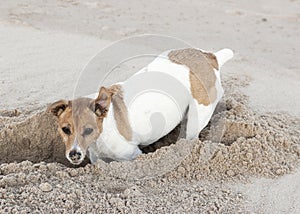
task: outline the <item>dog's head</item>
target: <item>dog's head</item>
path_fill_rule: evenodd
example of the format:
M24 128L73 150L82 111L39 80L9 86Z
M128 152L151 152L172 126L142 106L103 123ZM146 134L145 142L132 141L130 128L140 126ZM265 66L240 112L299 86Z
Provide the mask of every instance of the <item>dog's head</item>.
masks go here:
M70 101L64 100L60 100L52 104L48 107L47 111L53 114L57 119L59 128L59 132L62 138L66 148L66 158L73 164L77 165L81 163L85 157L88 147L97 140L101 133L103 129L103 120L107 115L110 105L113 92L111 90L101 86L98 97L96 99L84 98L80 98Z

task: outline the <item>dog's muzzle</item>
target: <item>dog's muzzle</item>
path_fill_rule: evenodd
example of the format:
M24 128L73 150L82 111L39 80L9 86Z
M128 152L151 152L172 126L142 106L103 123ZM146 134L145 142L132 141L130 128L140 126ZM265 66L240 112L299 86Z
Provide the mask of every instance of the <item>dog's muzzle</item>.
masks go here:
M68 158L71 163L77 165L81 163L83 159L83 155L82 152L75 149L74 149L70 151L68 155Z

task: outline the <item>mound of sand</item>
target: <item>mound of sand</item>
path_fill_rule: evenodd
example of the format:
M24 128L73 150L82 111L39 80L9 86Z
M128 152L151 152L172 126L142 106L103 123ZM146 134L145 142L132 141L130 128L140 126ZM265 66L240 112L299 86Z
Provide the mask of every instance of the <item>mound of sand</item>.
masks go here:
M228 186L228 182L239 180L245 181L250 176L274 177L289 173L299 165L300 147L300 124L298 119L282 113L260 115L252 111L247 105L247 98L234 88L231 80L226 82L227 94L220 104L207 128L201 134L199 140L187 141L182 139L175 143L172 138L177 139L176 130L156 144L172 144L161 148L152 153L144 154L134 161L130 162L115 162L107 163L100 161L94 165L84 163L84 167L70 168L64 156L64 146L56 131L56 126L52 117L43 112L35 113L24 113L16 111L1 111L0 128L0 148L2 152L0 160L0 210L8 212L32 212L36 210L46 212L92 211L103 212L144 212L148 211L191 212L217 211L222 212L245 211L244 203L248 200L243 194L233 190Z

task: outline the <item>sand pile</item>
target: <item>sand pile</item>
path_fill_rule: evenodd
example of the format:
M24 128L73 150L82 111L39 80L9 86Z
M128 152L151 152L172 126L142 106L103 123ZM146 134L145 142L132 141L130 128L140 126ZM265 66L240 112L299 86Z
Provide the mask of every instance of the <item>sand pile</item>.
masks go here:
M138 161L123 163L117 163L105 164L103 161L98 163L107 174L120 178L132 179L149 178L153 176L165 174L172 177L193 179L200 180L206 179L215 180L233 177L243 179L252 176L259 176L272 177L289 173L299 165L300 147L300 122L299 118L294 118L284 113L257 115L247 107L247 97L231 91L218 106L209 126L200 134L200 140L188 141L181 139L177 143L160 149L153 153L141 156ZM172 134L176 136L174 132Z
M0 136L1 163L0 168L0 211L14 212L18 211L31 212L35 211L52 212L88 211L107 212L131 212L164 211L181 213L186 212L196 213L207 211L231 212L235 211L245 211L244 203L248 200L244 195L229 188L227 184L235 180L244 180L251 176L273 177L289 173L299 165L300 147L300 124L299 118L293 118L284 113L259 115L251 111L247 106L247 98L231 87L231 81L226 81L227 93L208 126L200 135L200 140L190 141L180 140L174 144L171 137L177 137L174 132L157 144L173 144L159 149L152 153L144 154L136 160L131 162L115 162L107 163L100 161L95 165L88 164L84 167L74 168L67 167L64 155L64 149L59 137L56 132L56 127L52 117L43 113L25 115L22 111L17 114L12 111L5 111L1 113ZM30 160L19 163L10 163L23 160Z
M0 149L3 154L0 159L0 163L15 162L13 161L19 162L25 160L36 162L45 161L50 162L55 161L61 162L65 161L62 157L64 149L64 145L60 143L60 139L57 133L57 129L54 122L55 122L53 118L43 112L35 113L37 114L24 112L26 113L19 112L15 115L16 110L12 111L4 111L0 112L1 117L0 128Z

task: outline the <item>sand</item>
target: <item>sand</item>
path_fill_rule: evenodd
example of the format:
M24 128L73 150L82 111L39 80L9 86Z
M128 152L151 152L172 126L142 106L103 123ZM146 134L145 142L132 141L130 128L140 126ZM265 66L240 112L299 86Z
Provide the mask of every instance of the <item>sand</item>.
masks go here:
M174 144L177 137L176 130L166 138L161 140L158 144L174 143L141 156L137 160L130 162L115 162L107 163L100 161L95 165L88 164L83 167L72 168L65 160L61 140L57 134L55 124L52 117L42 112L12 122L6 117L6 124L2 126L0 146L5 155L1 157L0 173L1 201L0 209L10 212L23 211L65 212L70 211L84 212L88 211L105 212L152 212L156 211L167 212L202 212L206 211L219 212L242 212L254 210L250 203L251 198L246 194L251 191L242 186L253 177L275 178L294 171L299 166L300 146L300 134L299 119L295 119L286 114L271 114L260 115L255 113L246 105L247 98L233 88L232 79L226 82L228 92L214 114L211 124L202 132L200 140L188 141L182 139ZM219 132L223 135L220 142L210 134ZM26 160L20 163L10 162Z
M270 1L250 3L242 1L238 3L213 1L200 3L196 1L148 2L138 3L132 0L124 2L110 1L50 1L42 4L37 1L9 2L0 6L0 147L0 213L31 213L110 212L133 213L155 212L182 213L216 212L223 213L243 212L272 213L300 213L300 205L298 201L300 195L299 180L300 133L299 72L299 22L299 3L295 1ZM193 45L209 50L217 50L226 46L235 49L235 58L222 69L225 94L210 123L200 136L199 140L189 141L178 139L178 128L151 148L145 149L148 153L131 162L115 162L107 163L100 161L93 166L86 161L79 167L73 168L64 157L64 147L57 133L53 117L45 113L45 106L59 98L71 98L82 68L99 50L112 41L140 33L161 33L181 38ZM212 19L212 14L218 18Z

